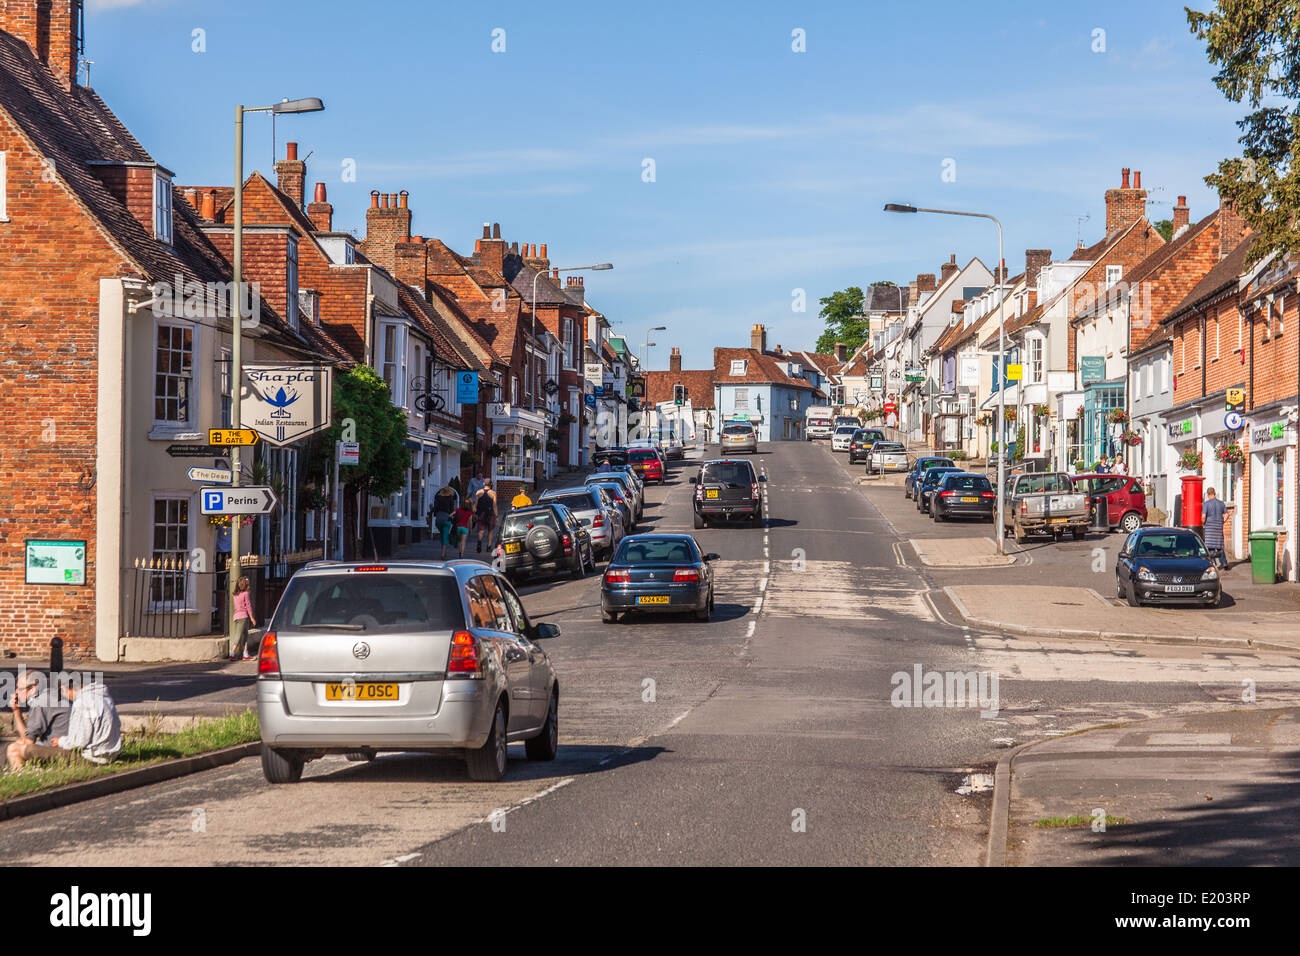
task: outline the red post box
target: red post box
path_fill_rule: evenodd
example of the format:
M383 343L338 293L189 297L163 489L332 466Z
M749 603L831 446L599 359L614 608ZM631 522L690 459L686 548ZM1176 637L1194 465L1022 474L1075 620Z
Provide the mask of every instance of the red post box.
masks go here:
M1182 485L1181 504L1181 526L1199 530L1203 525L1202 515L1202 508L1204 477L1198 474L1181 476Z

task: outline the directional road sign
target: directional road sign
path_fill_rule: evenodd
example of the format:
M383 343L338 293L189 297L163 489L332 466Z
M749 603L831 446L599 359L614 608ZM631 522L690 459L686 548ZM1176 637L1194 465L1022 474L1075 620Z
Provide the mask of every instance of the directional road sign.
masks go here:
M227 469L196 467L191 467L187 472L187 476L190 480L208 483L221 484L230 484L233 479L233 472Z
M209 430L209 443L215 445L227 445L246 446L255 445L259 439L257 433L251 429L220 429L214 428Z
M267 515L278 505L278 500L271 487L261 486L247 486L234 488L201 488L201 515Z
M172 457L209 458L227 456L231 453L229 447L207 444L172 444L167 447L166 451Z

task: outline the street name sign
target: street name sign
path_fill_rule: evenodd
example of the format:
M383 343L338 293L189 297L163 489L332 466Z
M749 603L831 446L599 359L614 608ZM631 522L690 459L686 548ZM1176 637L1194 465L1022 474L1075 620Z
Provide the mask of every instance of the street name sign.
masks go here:
M206 458L227 456L231 453L229 447L206 444L171 444L166 450L170 457L181 457Z
M250 429L220 429L214 428L209 430L209 443L213 445L236 446L246 446L255 445L259 439L256 432Z
M209 483L222 484L230 484L233 479L233 472L227 469L196 467L191 467L187 472L187 476L190 480Z
M201 488L201 515L260 515L269 514L279 502L271 487L261 486L247 486L234 488Z
M359 465L360 442L346 442L340 441L336 443L336 453L338 464L343 465Z

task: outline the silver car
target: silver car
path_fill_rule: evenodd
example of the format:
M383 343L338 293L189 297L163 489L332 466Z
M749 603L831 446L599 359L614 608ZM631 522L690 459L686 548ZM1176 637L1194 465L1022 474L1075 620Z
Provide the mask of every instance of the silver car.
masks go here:
M256 690L264 776L273 784L298 782L306 762L326 754L346 754L352 759L371 759L380 751L463 752L471 780L496 781L506 773L508 742L523 742L529 760L554 760L558 745L558 681L545 652L536 642L559 636L558 625L531 622L515 590L503 576L482 562L465 559L443 562L402 561L383 564L312 562L292 577L261 642Z
M603 555L611 554L613 550L627 533L622 513L613 503L609 502L597 488L588 483L567 488L547 490L539 497L538 504L553 501L565 505L590 533L594 550Z
M643 514L644 508L643 486L637 478L625 471L615 470L616 471L592 473L584 478L584 483L589 484L613 481L619 484L624 490L625 496L631 501L635 520L640 520Z
M755 454L758 450L758 441L756 431L751 424L743 422L728 422L723 425L720 435L720 446L723 454L745 451Z
M832 435L832 445L831 446L833 451L849 451L849 447L854 434L860 429L861 425L841 425L836 427Z
M866 470L868 474L900 473L908 471L908 458L905 447L901 442L877 441L872 445L867 460Z

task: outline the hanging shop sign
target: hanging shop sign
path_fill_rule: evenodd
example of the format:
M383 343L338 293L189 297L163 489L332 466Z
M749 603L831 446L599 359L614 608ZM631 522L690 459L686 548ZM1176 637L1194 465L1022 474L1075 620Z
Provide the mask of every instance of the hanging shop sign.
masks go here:
M285 446L330 427L332 403L331 367L323 365L298 365L269 364L244 366L240 402L241 427L250 428L271 445Z

